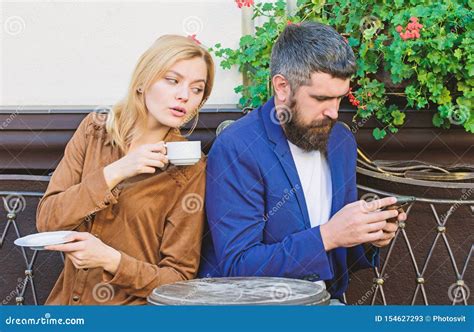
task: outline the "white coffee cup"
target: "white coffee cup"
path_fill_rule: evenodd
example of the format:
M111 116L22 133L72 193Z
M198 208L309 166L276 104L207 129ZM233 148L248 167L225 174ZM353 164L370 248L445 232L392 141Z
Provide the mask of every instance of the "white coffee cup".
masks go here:
M178 166L189 165L194 165L200 160L201 156L201 141L180 141L178 142L166 142L165 144L167 151L167 156L170 163Z

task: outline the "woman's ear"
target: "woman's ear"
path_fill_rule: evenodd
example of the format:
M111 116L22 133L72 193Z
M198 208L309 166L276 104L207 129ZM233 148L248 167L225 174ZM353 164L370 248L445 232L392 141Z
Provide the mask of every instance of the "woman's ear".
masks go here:
M289 98L291 92L291 88L288 81L283 75L279 74L278 74L272 77L272 84L275 92L275 96L278 100L280 102L285 103Z

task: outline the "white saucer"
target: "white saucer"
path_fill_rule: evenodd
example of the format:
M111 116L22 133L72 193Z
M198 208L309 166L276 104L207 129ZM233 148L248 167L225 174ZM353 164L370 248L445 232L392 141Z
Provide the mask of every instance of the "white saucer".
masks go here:
M14 244L19 246L28 247L33 250L44 250L44 247L50 245L62 244L67 243L65 240L66 237L74 233L74 231L55 231L53 232L43 232L29 235L15 240Z
M177 166L192 165L196 164L200 159L201 158L189 158L187 159L171 159L168 161L172 164Z

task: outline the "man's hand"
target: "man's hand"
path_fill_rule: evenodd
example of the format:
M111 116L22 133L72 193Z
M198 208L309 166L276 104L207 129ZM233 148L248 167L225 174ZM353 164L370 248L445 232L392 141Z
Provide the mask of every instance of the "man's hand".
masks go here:
M397 218L397 222L387 222L386 226L383 229L383 237L380 239L376 241L371 242L371 244L377 247L383 247L388 245L395 236L398 229L398 222L403 221L405 221L407 217L406 213L402 212L404 213L399 213L398 217Z
M326 251L339 247L350 247L364 243L371 243L377 246L383 246L388 244L395 234L397 225L392 223L387 223L386 220L397 217L400 220L406 220L406 213L401 214L396 210L379 211L382 208L393 204L397 201L395 197L388 197L368 202L361 200L352 203L345 206L332 217L327 223L320 226L320 230L324 246Z

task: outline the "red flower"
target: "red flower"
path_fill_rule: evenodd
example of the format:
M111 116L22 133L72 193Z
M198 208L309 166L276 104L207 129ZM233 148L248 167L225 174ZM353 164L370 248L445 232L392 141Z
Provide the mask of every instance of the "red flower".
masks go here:
M423 28L423 25L418 23L415 23L415 29L419 30L419 29Z
M396 27L396 30L399 34L402 39L403 40L420 38L420 31L419 31L423 26L424 25L418 23L418 19L415 17L411 17L410 20L411 22L407 24L405 32L403 32L403 27L399 25L399 26Z
M192 39L193 41L199 45L201 45L201 42L196 38L196 34L192 34L194 35L188 35L188 38Z
M254 4L254 0L235 0L236 4L237 4L238 8L246 7L250 7L249 8Z
M352 93L352 88L349 89L348 97L349 101L352 105L357 107L358 105L359 107L360 103L355 97Z
M287 20L287 27L289 25L293 25L300 26L301 24L301 22L299 22L295 23L290 20Z

